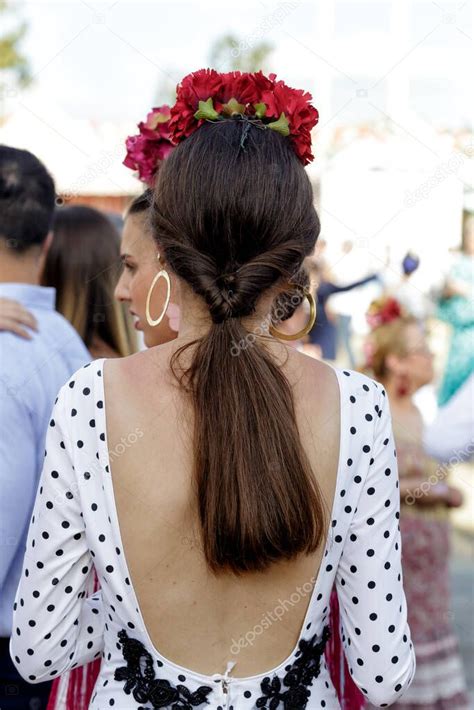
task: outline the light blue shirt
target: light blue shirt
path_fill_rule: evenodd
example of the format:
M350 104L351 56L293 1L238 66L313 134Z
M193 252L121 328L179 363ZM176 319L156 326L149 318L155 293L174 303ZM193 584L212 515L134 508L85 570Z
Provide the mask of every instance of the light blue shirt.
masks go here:
M20 283L0 283L0 296L18 301L35 315L39 331L30 331L33 339L29 340L8 332L0 332L0 637L10 637L14 599L20 576L28 529L44 457L44 442L53 404L60 388L76 370L92 359L76 331L55 309L55 289Z

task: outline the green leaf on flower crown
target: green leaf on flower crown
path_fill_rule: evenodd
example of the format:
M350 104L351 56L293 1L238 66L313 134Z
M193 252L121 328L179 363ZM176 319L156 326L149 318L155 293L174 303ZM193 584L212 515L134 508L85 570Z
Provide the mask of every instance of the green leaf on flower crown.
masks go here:
M235 98L231 98L225 105L224 103L222 108L224 113L231 116L235 114L243 115L245 111L245 106L237 101Z
M267 108L265 103L256 103L255 105L254 103L255 112L255 116L256 114L257 118L262 119L265 115L266 111L266 107Z
M213 101L211 96L205 101L200 100L198 106L198 110L195 112L194 117L199 120L200 119L215 120L219 118L219 114L215 110L213 106Z
M271 123L267 124L269 128L278 132L284 136L288 136L290 134L289 127L289 122L284 113L282 112L278 120Z

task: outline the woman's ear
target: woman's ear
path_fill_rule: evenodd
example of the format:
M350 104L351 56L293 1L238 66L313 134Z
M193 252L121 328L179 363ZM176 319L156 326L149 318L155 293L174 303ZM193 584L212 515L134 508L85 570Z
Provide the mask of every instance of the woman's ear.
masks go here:
M158 262L158 266L161 268L166 268L166 262L163 250L160 244L156 242L156 246L157 252L156 257Z

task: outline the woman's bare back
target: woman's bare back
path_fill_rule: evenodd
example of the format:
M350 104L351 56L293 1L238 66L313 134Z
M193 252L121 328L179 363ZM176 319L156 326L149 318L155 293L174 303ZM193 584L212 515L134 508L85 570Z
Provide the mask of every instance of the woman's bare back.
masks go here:
M192 474L193 460L192 443L193 415L191 403L182 393L170 371L169 360L176 347L176 341L121 360L108 361L104 369L107 435L116 505L124 549L133 584L150 638L160 653L177 664L205 674L224 671L228 660L237 660L233 676L254 675L276 666L290 654L298 640L310 597L308 582L314 582L320 564L323 546L313 554L271 566L266 572L244 574L238 577L228 573L215 575L208 569L202 553ZM301 440L321 490L327 512L325 531L329 525L338 467L340 435L340 399L337 378L331 367L285 347L284 370L292 386ZM256 633L264 616L267 620L265 633ZM139 435L135 444L126 445L132 431ZM234 646L240 639L238 658Z

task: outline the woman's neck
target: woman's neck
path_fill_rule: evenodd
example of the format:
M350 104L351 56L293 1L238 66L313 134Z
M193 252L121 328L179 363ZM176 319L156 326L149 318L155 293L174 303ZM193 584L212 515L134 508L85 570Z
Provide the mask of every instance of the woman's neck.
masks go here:
M196 295L189 286L181 281L179 285L179 296L180 322L178 336L179 341L191 341L202 338L212 325L209 309L203 298ZM271 307L277 291L271 290L259 300L254 314L241 319L242 325L247 332L262 335L268 333L270 318Z
M399 383L396 378L389 377L381 381L386 391L392 409L396 409L400 412L407 412L413 409L414 405L412 400L415 389L408 386L401 388Z

